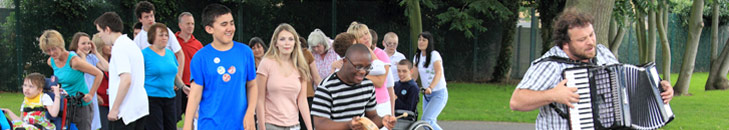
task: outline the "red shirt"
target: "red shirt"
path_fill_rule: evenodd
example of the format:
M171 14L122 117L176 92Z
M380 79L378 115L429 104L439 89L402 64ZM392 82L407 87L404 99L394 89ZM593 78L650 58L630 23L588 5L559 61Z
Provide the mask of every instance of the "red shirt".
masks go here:
M97 90L97 94L99 99L100 97L103 101L103 104L99 104L99 105L108 107L109 105L109 100L107 91L108 87L108 81L109 77L108 76L108 72L103 72L104 74L104 76Z
M200 41L199 41L192 35L191 35L189 40L185 41L182 37L179 36L180 32L179 31L175 33L175 34L185 56L185 61L182 80L185 84L189 86L190 84L190 67L189 69L191 59L192 59L196 52L202 48L203 47Z

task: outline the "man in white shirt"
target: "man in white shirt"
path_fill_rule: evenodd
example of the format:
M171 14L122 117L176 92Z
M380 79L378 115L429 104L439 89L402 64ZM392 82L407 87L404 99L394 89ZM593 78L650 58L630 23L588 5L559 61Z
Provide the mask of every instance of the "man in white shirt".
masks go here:
M144 129L144 122L145 118L149 113L147 94L144 88L145 73L143 64L144 60L140 49L136 47L133 41L121 33L123 29L123 24L120 17L114 12L107 12L95 19L94 24L99 32L101 39L108 45L112 46L111 52L113 56L110 60L109 67L109 85L108 92L110 104L110 110L107 116L109 120L109 126L111 130L130 130L128 129L140 130Z
M147 33L149 29L152 25L156 23L154 14L155 12L155 8L153 4L147 1L142 1L137 3L135 7L135 14L139 21L142 25L142 30L134 37L134 41L139 48L142 49L146 48L151 45L148 41ZM185 56L177 39L175 35L169 35L169 36L166 48L174 52L177 59L177 63L185 63ZM178 71L177 76L181 79L184 68L184 64L180 64L178 67ZM176 34L168 28L167 27L168 34ZM175 87L181 87L180 85Z

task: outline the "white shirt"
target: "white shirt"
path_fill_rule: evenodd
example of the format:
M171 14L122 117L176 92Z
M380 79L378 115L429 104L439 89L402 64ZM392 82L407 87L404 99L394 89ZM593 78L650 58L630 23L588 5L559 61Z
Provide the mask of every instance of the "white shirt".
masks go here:
M40 101L41 105L45 106L44 107L53 105L53 100L50 96L50 95L44 93L40 93L43 94L40 96L42 96ZM25 99L24 101L21 105L20 110L21 112L25 112L23 110L24 107L25 109Z
M435 77L435 73L434 64L437 61L442 61L441 55L436 51L434 49L431 53L431 57L429 65L427 67L423 67L426 60L426 56L420 55L416 56L420 56L418 62L413 61L413 63L418 63L418 66L419 76L421 80L422 87L429 87L432 82L433 78ZM441 76L438 83L431 91L436 91L447 88L446 87L446 82L443 69L441 66Z
M144 89L145 71L143 56L140 49L135 46L133 41L125 35L123 35L117 38L112 47L112 56L109 65L109 86L108 90L110 108L114 107L114 102L116 98L120 83L120 75L124 73L130 74L131 79L131 83L127 93L121 104L119 107L119 112L118 117L126 124L136 121L136 120L149 114L148 101L146 90Z
M148 47L150 44L148 41L148 32L142 29L136 36L134 39L134 43L136 43L137 47L139 47L140 50ZM171 50L176 53L180 51L181 49L181 47L174 33L168 28L167 29L169 38L168 39L168 40L166 48Z
M395 51L395 53L391 56L389 57L391 62L390 71L390 72L392 75L393 82L397 82L400 81L397 69L398 64L401 60L406 59L404 55L402 53Z

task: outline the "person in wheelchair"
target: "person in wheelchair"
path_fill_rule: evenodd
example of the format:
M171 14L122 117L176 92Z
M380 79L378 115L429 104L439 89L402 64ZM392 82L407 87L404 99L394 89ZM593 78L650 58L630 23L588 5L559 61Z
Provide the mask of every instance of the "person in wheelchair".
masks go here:
M14 129L37 130L52 130L57 127L47 118L57 117L59 114L61 94L59 86L57 85L51 87L55 98L52 99L48 94L43 93L43 89L46 85L45 76L39 73L32 73L25 77L22 87L24 96L25 96L21 106L21 117L19 117L10 110L6 108L2 108L2 111L6 113L12 121L12 126ZM45 113L49 113L52 117L47 117Z
M417 121L418 114L417 111L417 105L419 101L419 92L425 89L420 89L417 85L415 81L411 78L412 73L413 63L406 59L400 60L397 65L397 73L401 81L395 83L394 87L394 91L397 97L395 101L395 114L398 115L408 114L408 116L399 118L393 130L409 130L421 128L431 128L428 122L421 121Z
M417 104L419 101L419 88L416 83L411 76L411 70L413 67L412 62L405 59L398 62L397 66L398 76L400 79L400 81L395 83L394 90L395 93L398 98L395 101L395 115L401 115L404 113L408 113L409 116L400 118L399 120L403 120L416 121L417 119Z

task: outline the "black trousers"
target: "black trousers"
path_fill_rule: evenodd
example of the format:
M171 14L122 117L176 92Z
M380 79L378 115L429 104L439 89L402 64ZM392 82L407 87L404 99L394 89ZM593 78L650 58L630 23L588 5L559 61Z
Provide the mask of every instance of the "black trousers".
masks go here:
M302 130L307 130L305 123L302 117L303 116L299 116L299 123L300 121L299 125L301 129ZM312 105L313 99L313 97L307 97L307 99L309 108L310 110ZM310 120L311 122L312 128L315 128L313 122L313 116L308 117L312 120ZM301 113L298 114L301 115Z
M176 115L177 121L183 120L182 119L182 115L185 114L187 102L188 102L188 98L186 94L181 90L183 89L179 89L177 90L176 91L175 102L177 106L176 109L177 107L178 114Z
M109 121L109 129L112 130L143 130L145 129L145 125L146 119L148 116L146 116L128 124L124 124L123 119L121 119L114 121Z
M101 126L100 130L109 130L109 123L108 119L109 107L107 106L103 106L99 105L99 114L101 125Z
M176 124L177 122L177 107L174 98L163 98L149 97L149 115L147 118L145 125L146 130L177 130Z

